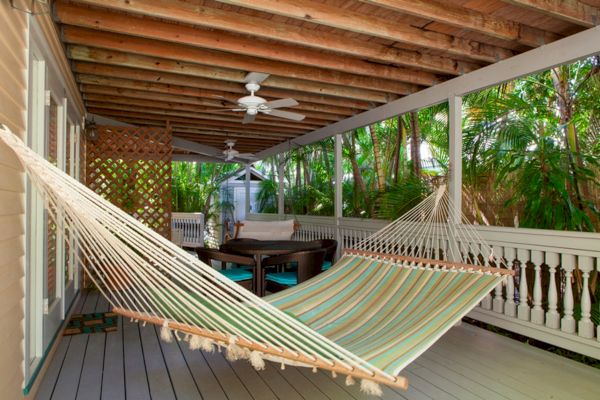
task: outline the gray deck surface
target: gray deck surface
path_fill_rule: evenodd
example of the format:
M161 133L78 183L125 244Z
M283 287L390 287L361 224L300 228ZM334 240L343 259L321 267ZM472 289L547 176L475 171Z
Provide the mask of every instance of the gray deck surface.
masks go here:
M342 377L334 379L327 373L320 371L314 375L309 369L288 367L283 371L278 364L268 363L265 371L257 372L245 361L230 363L220 353L208 354L198 351L190 351L184 342L165 343L159 339L159 329L151 325L144 326L120 319L118 332L64 336L44 378L37 396L37 400L102 399L110 400L129 399L183 399L230 400L259 399L311 400L330 399L375 399L361 394L357 385L346 387ZM448 332L441 340L408 367L403 373L409 380L410 386L407 391L384 388L384 399L600 399L600 371L466 324L462 324ZM108 303L94 292L84 293L75 311L84 313L108 311Z

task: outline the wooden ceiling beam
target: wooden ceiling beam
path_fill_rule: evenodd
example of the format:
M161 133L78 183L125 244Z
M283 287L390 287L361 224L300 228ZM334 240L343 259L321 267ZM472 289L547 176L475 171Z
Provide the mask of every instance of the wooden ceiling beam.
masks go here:
M219 31L200 29L185 25L164 22L147 18L132 18L125 14L101 10L93 10L61 1L56 4L55 11L60 22L69 25L143 37L158 40L257 57L314 67L327 69L427 86L431 86L444 80L430 72L371 63L357 58L319 51L304 47L282 43L275 45L255 37L250 37Z
M70 26L63 26L63 40L67 43L75 44L110 50L117 50L133 54L161 58L178 61L181 66L184 62L196 65L215 66L247 72L253 71L273 74L262 83L266 86L272 86L274 81L290 78L339 86L345 86L358 89L373 90L400 95L410 94L419 90L423 87L402 82L347 73L328 69L311 67L283 62L207 49L145 38Z
M148 107L150 110L150 114L181 116L176 114L178 112L171 113L172 109L159 108L159 106L151 107L123 101L115 103L86 100L86 105L91 108L101 108L113 110L118 110L139 112L140 107ZM230 117L228 114L224 115L232 120L217 119L212 121L206 114L198 114L195 118L204 120L203 123L206 124L224 127L234 128L238 127L241 123L234 118L241 116L240 112L236 114L232 113ZM253 129L259 132L263 132L267 135L275 135L294 136L305 131L301 129L292 129L285 127L276 127L258 124Z
M438 22L484 34L507 41L512 41L532 47L536 47L560 39L561 36L529 26L505 19L491 16L478 11L459 6L449 2L440 2L433 0L360 0L366 3L373 4L394 11Z
M206 107L177 102L160 100L155 97L148 96L144 99L119 95L115 96L111 95L88 93L83 90L84 99L90 102L105 102L117 104L132 105L154 108L159 108L173 110L188 111L202 113L217 111L215 108L219 108L224 111L231 106L223 107L224 106L213 107ZM337 116L333 114L326 114L307 111L302 111L305 116L313 120L322 120L324 124L328 121L338 121L344 118L343 116ZM300 111L295 108L283 109L281 110L296 112ZM241 113L231 111L231 115L241 115Z
M83 93L139 99L154 99L158 101L180 103L192 105L211 107L218 107L235 106L233 104L222 101L196 97L178 95L163 93L159 91L128 89L116 86L102 86L94 84L80 84L80 89ZM335 116L345 117L354 115L357 111L341 107L329 107L324 105L305 103L300 103L291 110L302 111L313 111L322 114L331 114Z
M104 115L109 115L120 120L137 125L166 126L166 122L169 121L170 126L199 132L204 131L218 133L222 135L238 135L242 137L255 137L274 140L279 142L300 136L302 133L291 134L284 131L278 134L263 130L245 130L242 128L229 128L222 125L213 125L211 121L202 121L195 123L189 121L157 116L148 117L148 116L135 115L135 113L129 113L126 117L122 114L116 115L111 114L113 110L106 110Z
M99 108L108 108L149 113L191 118L199 118L223 121L227 121L241 123L243 116L241 113L224 114L199 111L196 112L182 111L160 108L141 107L134 105L118 105L110 103L99 103L87 101L86 104L88 107ZM298 122L269 116L261 113L252 124L303 129L315 129L328 124L326 121L308 119Z
M67 49L68 55L71 59L113 65L142 69L175 73L182 75L224 80L225 81L242 83L247 72L215 67L209 67L203 65L155 57L134 54L79 45L70 45ZM270 76L262 85L283 89L348 98L377 103L385 103L399 97L393 94L357 88L289 78L282 78L275 76Z
M600 24L600 9L581 2L577 0L502 0L505 2L514 5L526 8L572 23L588 28L596 26Z
M239 96L234 94L244 95L248 93L243 85L219 80L202 78L157 71L146 70L87 62L72 62L73 71L77 73L105 77L127 79L133 81L145 81L150 89L154 83L161 88L177 88L183 95L190 96L210 98L221 95L226 97L230 94L232 100L236 100ZM336 108L342 107L354 113L353 109L364 110L370 109L375 104L365 101L313 94L262 87L259 94L264 97L273 99L291 97L302 103L311 103L330 106ZM142 82L136 82L135 85L142 85ZM333 113L344 113L338 110ZM197 89L207 89L201 92Z
M261 144L270 143L279 143L283 140L280 138L277 140L272 137L253 134L252 135L233 132L222 132L216 131L209 129L197 129L176 125L172 125L172 129L176 130L180 132L191 134L200 134L204 136L216 137L223 140L227 138L231 138L243 140L257 140L261 142Z
M77 0L77 2L136 14L149 16L214 29L225 30L242 34L335 52L362 58L369 61L406 66L444 74L458 75L472 71L480 67L478 64L446 57L425 54L421 52L401 49L330 32L325 35L317 30L306 29L302 27L263 18L244 15L234 12L203 6L186 1L174 0L166 0L142 3L125 0Z
M182 131L178 129L172 129L173 134L178 137L193 140L197 142L217 147L225 148L225 140L230 139L236 140L236 149L245 146L255 149L267 147L271 145L280 143L281 142L267 141L260 141L256 143L254 138L235 138L232 136L225 135L219 136L209 136L204 134Z
M216 115L201 115L189 113L180 113L157 110L147 110L143 108L128 106L130 107L118 107L107 104L102 107L88 107L88 109L111 111L121 113L133 113L137 116L142 118L146 117L150 119L153 117L162 116L167 120L171 119L178 122L199 123L213 124L235 129L246 130L241 123L241 117L238 119ZM248 131L263 130L270 130L267 128L278 128L284 132L295 133L299 134L311 131L315 129L314 127L298 126L293 126L290 124L282 123L282 124L269 121L260 121L260 119L250 125L254 125L247 129Z
M436 50L477 61L492 62L511 57L514 53L510 50L437 32L429 31L411 26L345 9L341 13L339 7L309 0L216 0L222 3L233 5L309 22L353 32L377 37Z

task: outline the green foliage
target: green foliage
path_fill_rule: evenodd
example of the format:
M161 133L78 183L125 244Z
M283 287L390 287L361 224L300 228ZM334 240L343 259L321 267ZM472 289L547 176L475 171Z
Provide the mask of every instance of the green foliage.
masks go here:
M219 198L219 194L220 185L224 176L238 169L238 164L193 163L183 162L173 162L172 167L172 186L173 208L173 212L203 212L207 221L216 217L219 213L223 204Z
M380 193L377 198L376 216L383 219L394 220L398 218L411 209L427 197L431 192L430 188L423 179L419 179L415 177L411 177L405 181L401 182L390 187L384 192Z

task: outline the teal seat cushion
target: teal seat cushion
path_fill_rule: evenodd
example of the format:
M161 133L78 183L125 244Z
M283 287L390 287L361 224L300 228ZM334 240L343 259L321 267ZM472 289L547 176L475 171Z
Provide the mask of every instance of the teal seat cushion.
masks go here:
M322 267L322 271L325 271L329 269L332 265L331 261L327 261L327 260L323 262Z
M293 286L297 284L297 272L283 272L281 273L269 273L265 275L265 280L274 282L282 285L289 286Z
M251 280L253 276L252 272L246 269L242 268L231 268L233 269L220 270L221 274L222 274L233 281L238 281Z

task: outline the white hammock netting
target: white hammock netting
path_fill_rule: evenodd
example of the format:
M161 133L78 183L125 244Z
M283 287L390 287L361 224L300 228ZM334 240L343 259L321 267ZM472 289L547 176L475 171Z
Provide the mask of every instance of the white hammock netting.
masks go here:
M469 225L448 223L449 202L444 190L435 193L400 219L360 243L328 271L294 288L263 299L246 290L133 218L48 162L28 147L5 127L0 124L0 138L14 151L64 237L74 238L78 262L110 303L114 312L133 319L162 325L161 338L189 341L190 348L211 351L217 346L226 346L228 359L248 359L256 369L265 368L265 359L287 364L319 368L347 375L347 384L352 384L355 378L361 379L361 390L371 394L382 394L377 382L406 389L408 381L397 374L459 320L501 281L502 275L511 271L486 267L492 253Z

